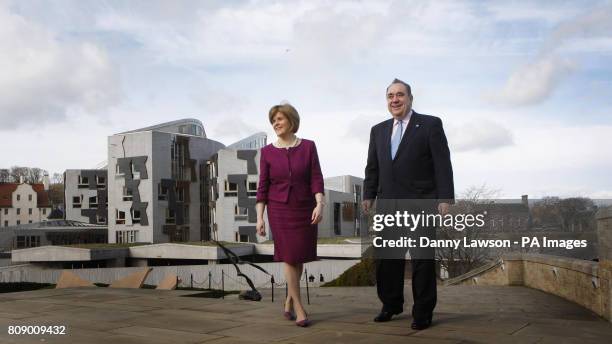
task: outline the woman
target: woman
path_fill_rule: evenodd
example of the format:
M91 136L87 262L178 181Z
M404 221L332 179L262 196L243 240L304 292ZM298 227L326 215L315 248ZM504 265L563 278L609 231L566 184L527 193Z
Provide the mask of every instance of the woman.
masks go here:
M306 312L302 304L300 294L300 280L303 269L303 263L316 260L317 226L322 218L324 184L314 141L298 138L295 134L299 128L299 115L295 108L287 103L271 107L269 114L269 119L278 138L276 142L261 149L260 176L257 194L257 233L262 236L266 236L264 217L264 211L266 207L274 242L274 260L284 262L284 272L288 287L288 294L284 307L284 316L289 320L296 320L296 325L305 327L309 325Z

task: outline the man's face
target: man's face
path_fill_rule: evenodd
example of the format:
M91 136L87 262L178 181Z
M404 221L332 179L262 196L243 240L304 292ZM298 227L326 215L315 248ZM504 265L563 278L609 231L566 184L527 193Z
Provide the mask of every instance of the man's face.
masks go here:
M388 109L391 114L396 118L401 118L409 112L411 108L412 104L412 95L407 94L407 88L402 84L396 83L391 85L390 85L387 91L387 97Z

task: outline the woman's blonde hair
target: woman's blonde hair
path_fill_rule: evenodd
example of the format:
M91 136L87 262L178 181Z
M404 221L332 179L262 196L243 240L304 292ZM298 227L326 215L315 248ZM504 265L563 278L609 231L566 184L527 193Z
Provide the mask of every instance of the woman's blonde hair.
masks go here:
M273 118L278 112L282 113L286 117L290 124L290 130L294 133L298 132L300 122L300 118L298 113L296 109L291 105L287 103L276 105L270 109L269 114L269 120L272 125L273 123Z

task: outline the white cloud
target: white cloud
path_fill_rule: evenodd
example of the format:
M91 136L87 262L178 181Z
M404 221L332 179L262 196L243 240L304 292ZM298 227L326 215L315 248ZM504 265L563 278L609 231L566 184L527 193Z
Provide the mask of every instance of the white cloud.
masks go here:
M385 118L381 118L381 116L365 115L360 115L347 122L347 127L346 132L343 137L361 143L368 144L370 135L371 128L376 124L391 117Z
M583 14L559 24L552 33L545 47L546 50L552 50L556 49L561 45L576 38L593 38L612 37L612 4L604 6L598 6L590 9Z
M260 131L257 127L250 124L245 121L240 117L236 116L228 116L217 122L212 134L207 134L211 139L220 140L227 144L233 143L232 140L236 141Z
M91 43L70 44L61 41L53 33L21 16L11 13L7 7L0 3L0 52L0 70L0 88L2 92L0 99L0 113L1 129L13 129L18 127L64 120L71 109L96 114L118 102L120 98L120 89L117 72L104 51Z
M511 106L521 106L539 103L549 97L556 87L576 68L574 63L567 59L554 56L545 56L533 62L520 67L510 76L502 89L489 94L484 97L495 102Z
M490 100L513 106L520 106L536 104L546 100L563 81L566 77L577 69L577 63L568 56L568 52L581 52L608 51L612 50L612 20L612 5L591 8L582 14L560 22L544 41L536 60L521 67L511 74L503 88L485 96ZM570 47L564 49L566 45Z
M464 123L460 125L449 125L446 133L451 151L458 152L464 152L473 150L484 151L494 150L502 147L514 145L512 132L508 129L500 124L489 120L478 120Z

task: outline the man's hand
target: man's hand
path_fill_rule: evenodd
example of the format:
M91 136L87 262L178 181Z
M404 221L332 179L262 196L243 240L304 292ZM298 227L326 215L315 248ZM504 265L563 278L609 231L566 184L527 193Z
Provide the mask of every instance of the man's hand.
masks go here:
M364 212L364 213L368 214L372 208L373 202L373 200L363 200L362 203L362 208Z
M438 210L439 214L444 215L445 215L449 212L450 204L448 203L439 203L438 206Z

